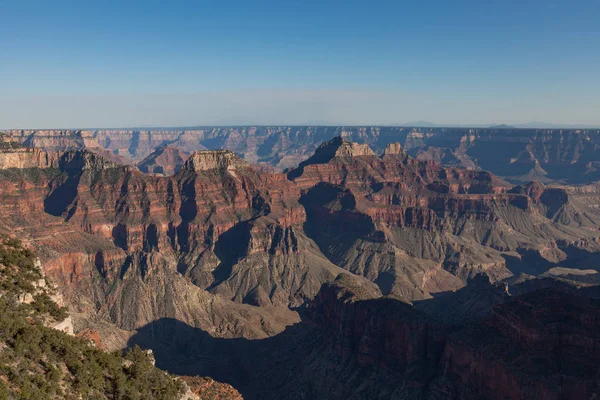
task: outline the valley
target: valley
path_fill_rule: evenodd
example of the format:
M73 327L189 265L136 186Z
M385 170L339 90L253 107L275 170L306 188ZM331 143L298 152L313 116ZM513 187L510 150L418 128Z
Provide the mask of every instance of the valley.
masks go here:
M491 157L482 153L500 132L488 129L431 128L425 132L402 128L255 128L217 128L193 131L11 131L3 135L0 156L0 233L15 236L36 250L47 276L56 284L72 314L75 332L91 331L107 349L121 349L136 344L154 351L157 366L179 375L206 376L231 384L247 399L354 399L588 398L598 391L598 281L600 246L600 187L595 183L596 131L503 131L511 145ZM531 175L539 164L547 180ZM519 344L507 353L500 350L515 341Z

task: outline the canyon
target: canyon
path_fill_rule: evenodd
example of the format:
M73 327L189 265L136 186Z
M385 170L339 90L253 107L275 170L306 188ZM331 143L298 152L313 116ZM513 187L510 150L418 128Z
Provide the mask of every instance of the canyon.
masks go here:
M156 157L150 155L155 151L164 152L161 147L172 146L158 163L156 170L172 173L177 162L168 158L172 148L190 155L195 150L225 149L233 151L250 163L269 165L281 170L294 167L311 156L320 144L339 135L352 142L367 144L377 152L382 152L389 143L399 143L411 157L424 161L431 160L446 166L455 166L471 169L486 170L514 183L526 183L532 180L548 183L554 182L574 184L592 183L600 178L600 129L529 129L505 127L489 128L440 127L352 126L236 126L230 127L201 127L187 128L60 130L12 130L6 132L24 145L52 152L86 148L117 162L144 165L143 159L150 156L153 164Z
M71 311L75 332L91 332L110 350L139 344L154 351L157 366L180 375L206 376L232 384L246 399L367 398L395 399L550 398L585 399L599 394L599 321L600 187L595 182L598 131L503 130L450 128L411 128L258 127L181 130L11 131L2 136L0 158L0 232L18 237L37 251L47 277L55 283Z

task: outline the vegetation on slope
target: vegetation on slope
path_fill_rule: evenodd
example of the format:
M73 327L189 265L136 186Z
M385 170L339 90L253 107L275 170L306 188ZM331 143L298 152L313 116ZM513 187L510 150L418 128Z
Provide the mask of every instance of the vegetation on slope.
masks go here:
M38 283L43 277L30 250L24 248L19 241L0 237L0 331L0 399L178 399L182 390L182 383L155 367L146 352L136 347L124 354L104 352L86 340L70 336L60 331L46 327L49 322L63 320L67 315L65 309L58 306L51 298L50 290L45 287L41 290Z

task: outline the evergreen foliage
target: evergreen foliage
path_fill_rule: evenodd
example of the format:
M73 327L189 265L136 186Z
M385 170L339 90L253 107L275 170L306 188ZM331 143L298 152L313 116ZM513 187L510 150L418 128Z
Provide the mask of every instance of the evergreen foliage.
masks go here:
M52 301L47 289L40 291L35 286L43 277L36 265L33 253L23 247L19 241L0 237L0 399L28 399L35 400L58 399L121 399L125 400L160 399L178 399L183 385L171 376L156 368L146 353L138 347L129 350L124 355L102 351L83 339L70 336L60 331L46 327L44 323L50 320L62 321L67 315L66 310ZM30 294L33 300L27 304L21 300L26 294Z

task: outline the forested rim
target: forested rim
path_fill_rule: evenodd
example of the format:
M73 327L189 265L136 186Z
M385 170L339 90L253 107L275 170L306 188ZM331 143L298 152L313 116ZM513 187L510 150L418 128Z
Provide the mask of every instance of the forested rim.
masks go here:
M67 315L67 310L58 306L51 298L52 290L50 285L43 286L37 283L44 278L36 262L36 258L32 251L24 247L20 241L0 236L0 327L0 399L33 399L37 400L56 399L159 399L163 400L179 399L183 390L181 381L156 368L147 354L137 346L122 354L118 352L108 353L97 348L87 340L69 335L46 326L50 323L64 320Z

